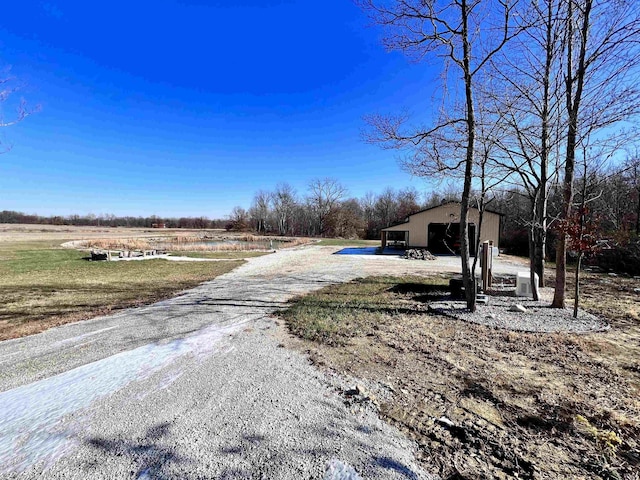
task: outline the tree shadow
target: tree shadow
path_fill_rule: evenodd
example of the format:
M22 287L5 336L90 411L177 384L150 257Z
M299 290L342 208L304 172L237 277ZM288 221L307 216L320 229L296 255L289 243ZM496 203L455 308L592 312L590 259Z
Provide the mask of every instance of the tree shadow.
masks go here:
M409 479L418 480L419 478L416 473L401 463L395 460L388 457L376 457L375 462L381 467L387 470L392 470L400 474Z
M167 467L175 464L188 462L187 460L179 455L171 448L160 445L161 439L168 434L171 426L167 421L150 427L144 436L136 440L118 439L109 439L102 437L92 437L85 441L87 445L107 455L119 457L124 455L128 457L134 466L135 470L133 478L145 479L149 478L165 480L177 480L185 478L184 476L177 476L169 474L165 471Z

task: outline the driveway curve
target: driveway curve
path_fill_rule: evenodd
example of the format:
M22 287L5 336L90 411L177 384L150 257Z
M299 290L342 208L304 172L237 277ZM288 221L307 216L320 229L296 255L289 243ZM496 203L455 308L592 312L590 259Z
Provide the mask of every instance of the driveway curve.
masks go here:
M354 471L362 478L432 478L416 463L413 445L394 429L381 422L372 411L350 412L335 390L341 379L331 378L315 369L304 356L280 347L274 332L276 326L270 315L293 297L331 284L373 274L412 274L459 271L459 258L441 257L435 261L408 261L396 257L335 255L337 248L316 246L282 251L272 255L254 258L239 268L172 299L108 316L55 328L33 336L0 343L0 478L151 478L174 479L235 478L356 478ZM523 266L498 260L493 266L496 273L513 273Z

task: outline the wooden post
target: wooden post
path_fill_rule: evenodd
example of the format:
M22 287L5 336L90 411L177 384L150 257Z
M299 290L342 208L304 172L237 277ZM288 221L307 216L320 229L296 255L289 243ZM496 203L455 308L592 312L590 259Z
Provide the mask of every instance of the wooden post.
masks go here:
M482 243L481 260L481 271L482 289L484 293L492 286L492 256L493 250L492 241L486 241Z

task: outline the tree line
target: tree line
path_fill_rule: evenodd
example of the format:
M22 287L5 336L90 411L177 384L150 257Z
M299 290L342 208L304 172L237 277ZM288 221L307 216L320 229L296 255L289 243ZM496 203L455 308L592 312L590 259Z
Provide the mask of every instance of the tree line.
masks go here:
M459 200L459 195L452 191L444 194L434 193L428 196L411 187L396 189L388 187L380 193L369 192L360 198L349 196L347 188L335 178L312 179L304 192L298 193L289 183L280 183L272 190L260 190L256 192L249 209L237 205L230 214L231 227L237 230L252 230L259 233L279 235L378 239L382 228L404 221L406 217L422 209L440 204L444 200Z
M313 236L378 239L382 228L405 221L410 214L451 201L461 202L461 191L450 187L421 193L414 187L398 189L388 187L379 193L370 192L359 198L350 196L346 188L336 178L312 179L305 192L299 193L287 183L280 183L272 190L257 190L249 209L237 205L229 215L228 227L238 230L251 230L257 233L293 236ZM583 196L589 205L587 214L589 222L596 225L599 240L607 240L611 246L624 246L640 236L640 157L630 157L624 164L593 171L576 179L576 202L581 203ZM501 245L508 253L527 256L530 248L532 198L526 188L514 184L505 189L493 188L488 194L474 189L470 193L470 206L477 208L483 203L483 207L502 214ZM555 260L555 245L558 235L557 227L562 205L562 184L557 180L547 188L547 215L549 219L547 259Z
M196 217L185 217L173 218L154 216L118 216L110 214L93 215L95 214L79 215L75 214L64 216L43 216L35 214L27 214L15 211L3 210L0 214L0 223L21 224L63 225L76 226L128 227L147 228L156 228L162 226L168 228L213 229L226 228L230 222L226 219L211 219L202 216Z

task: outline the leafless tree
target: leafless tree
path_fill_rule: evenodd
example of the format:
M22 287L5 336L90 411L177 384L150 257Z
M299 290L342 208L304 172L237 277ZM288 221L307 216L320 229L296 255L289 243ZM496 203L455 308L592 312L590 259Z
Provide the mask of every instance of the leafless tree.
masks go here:
M363 219L366 231L366 236L370 238L374 233L376 227L375 222L375 205L376 197L373 192L367 192L359 201L363 215Z
M332 209L326 220L326 228L328 233L333 237L348 238L357 238L360 231L362 231L364 226L362 209L357 199L352 198L341 202Z
M276 189L272 196L272 203L278 229L278 233L281 235L285 235L289 233L294 212L297 203L295 190L288 183L281 183L276 186Z
M325 221L333 209L336 208L347 192L346 188L335 179L331 178L325 178L323 179L315 179L310 182L309 187L309 192L308 201L310 206L315 214L317 231L316 234L323 235L325 231Z
M628 156L625 162L626 181L631 185L636 198L635 209L635 234L640 237L640 152L636 151L633 155Z
M516 21L521 25L522 33L493 59L490 71L491 82L484 86L485 96L489 101L490 108L501 115L499 120L502 133L500 143L501 155L496 157L499 166L512 174L526 193L530 202L530 212L528 220L530 266L534 300L538 299L537 285L534 281L535 273L544 287L544 268L548 222L547 208L549 191L557 174L557 152L562 138L560 128L562 115L563 87L561 67L565 28L566 2L562 0L542 0L523 3Z
M374 211L379 222L381 229L390 225L396 220L396 215L398 208L398 204L396 196L396 192L392 188L388 187L376 199L374 206Z
M568 221L572 215L576 154L578 148L587 137L607 136L609 131L622 122L628 121L640 113L640 87L638 83L638 68L640 60L640 7L635 0L567 0L566 24L565 83L566 133L562 206L560 218ZM560 234L557 244L556 259L556 283L552 307L565 308L567 237Z
M258 233L265 233L267 230L267 223L269 215L269 206L271 202L272 194L263 190L259 190L254 196L253 203L249 211L249 214Z
M384 45L390 50L399 50L419 60L427 56L443 58L443 72L452 66L458 74L448 77L449 83L462 79L463 94L461 100L461 108L443 108L432 126L407 127L408 116L372 116L367 119L373 130L368 139L389 148L404 149L409 155L409 162L430 171L440 172L460 170L464 171L460 221L462 271L468 310L476 310L476 282L471 272L468 231L468 212L470 206L476 148L476 102L474 91L488 63L517 32L510 18L517 1L503 0L481 2L473 0L362 0L358 3L367 11L374 22L385 29ZM460 116L449 117L448 112L463 112ZM449 106L455 105L455 99L451 98Z
M245 231L248 227L248 222L249 216L247 211L243 207L237 206L233 208L231 213L229 217L230 222L229 229L236 231Z
M29 107L26 101L22 98L17 101L17 105L13 105L14 112L8 116L5 116L3 107L7 106L11 98L14 98L16 93L21 87L15 76L11 75L11 71L10 67L6 67L0 73L0 127L8 127L16 124L35 112L39 111L41 106ZM0 153L4 153L11 149L11 145L4 141L0 137Z

